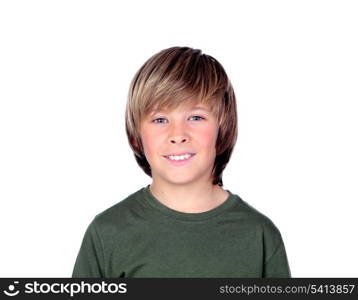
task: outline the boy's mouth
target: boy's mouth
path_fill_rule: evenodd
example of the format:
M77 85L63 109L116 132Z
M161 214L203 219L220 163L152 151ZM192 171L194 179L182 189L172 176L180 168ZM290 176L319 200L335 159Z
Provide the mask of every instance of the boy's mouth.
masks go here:
M164 155L165 158L173 164L176 165L182 165L189 161L196 153L185 152L178 155L176 154Z

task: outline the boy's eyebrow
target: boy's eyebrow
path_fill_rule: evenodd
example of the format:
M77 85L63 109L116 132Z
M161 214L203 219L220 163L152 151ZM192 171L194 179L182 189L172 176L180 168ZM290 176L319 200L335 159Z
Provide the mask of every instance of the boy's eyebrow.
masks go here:
M196 106L191 109L193 110L197 110L198 109L202 110L209 111L206 107L202 106Z
M201 106L197 106L193 107L187 111L199 110L203 110L209 112L211 111L206 108L207 107ZM151 111L151 115L152 114L159 112L166 111L168 110L164 108L162 109L154 109Z

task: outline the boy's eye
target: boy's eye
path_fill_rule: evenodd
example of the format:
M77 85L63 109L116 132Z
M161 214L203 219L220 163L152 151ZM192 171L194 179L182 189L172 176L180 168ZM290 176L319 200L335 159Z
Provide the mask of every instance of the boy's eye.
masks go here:
M193 118L197 118L204 119L203 117L199 116L193 116Z
M167 120L164 118L156 118L158 119L154 119L153 122L156 123L164 123L162 122L155 122L158 120ZM203 117L195 115L195 116L190 117L190 118L194 118L205 119Z
M153 122L156 123L164 123L162 122L155 122L158 120L164 120L164 118L156 118L158 119L154 119Z

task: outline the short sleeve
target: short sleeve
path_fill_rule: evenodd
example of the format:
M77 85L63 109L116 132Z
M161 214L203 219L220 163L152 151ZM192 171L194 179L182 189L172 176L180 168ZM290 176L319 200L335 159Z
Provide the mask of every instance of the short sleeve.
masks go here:
M264 265L263 276L265 278L291 278L291 273L283 241L281 241L274 251L270 258L268 259Z
M78 254L76 259L72 275L72 278L105 278L105 272L104 253L103 244L100 237L96 223L96 217L90 224L87 229L83 238L81 246Z

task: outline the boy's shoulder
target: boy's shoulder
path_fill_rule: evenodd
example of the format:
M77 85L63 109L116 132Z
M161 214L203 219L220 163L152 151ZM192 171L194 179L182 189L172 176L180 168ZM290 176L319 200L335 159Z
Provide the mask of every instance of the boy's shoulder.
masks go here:
M245 218L249 221L259 223L267 224L271 224L273 223L270 218L263 213L258 209L254 207L250 204L237 195L235 195L238 199L239 200L239 204L236 208L236 210L240 212L244 218Z
M273 221L265 214L245 201L241 199L238 195L236 195L240 203L235 207L235 212L238 218L242 219L241 223L246 225L248 228L255 229L255 233L262 235L263 239L269 237L274 240L278 241L282 240L281 232Z
M130 220L138 216L141 212L144 213L144 208L141 204L142 197L142 193L144 188L140 188L142 189L137 190L115 204L101 212L95 215L93 222L100 226L106 225L112 226L110 225L117 226L122 223L126 223Z

